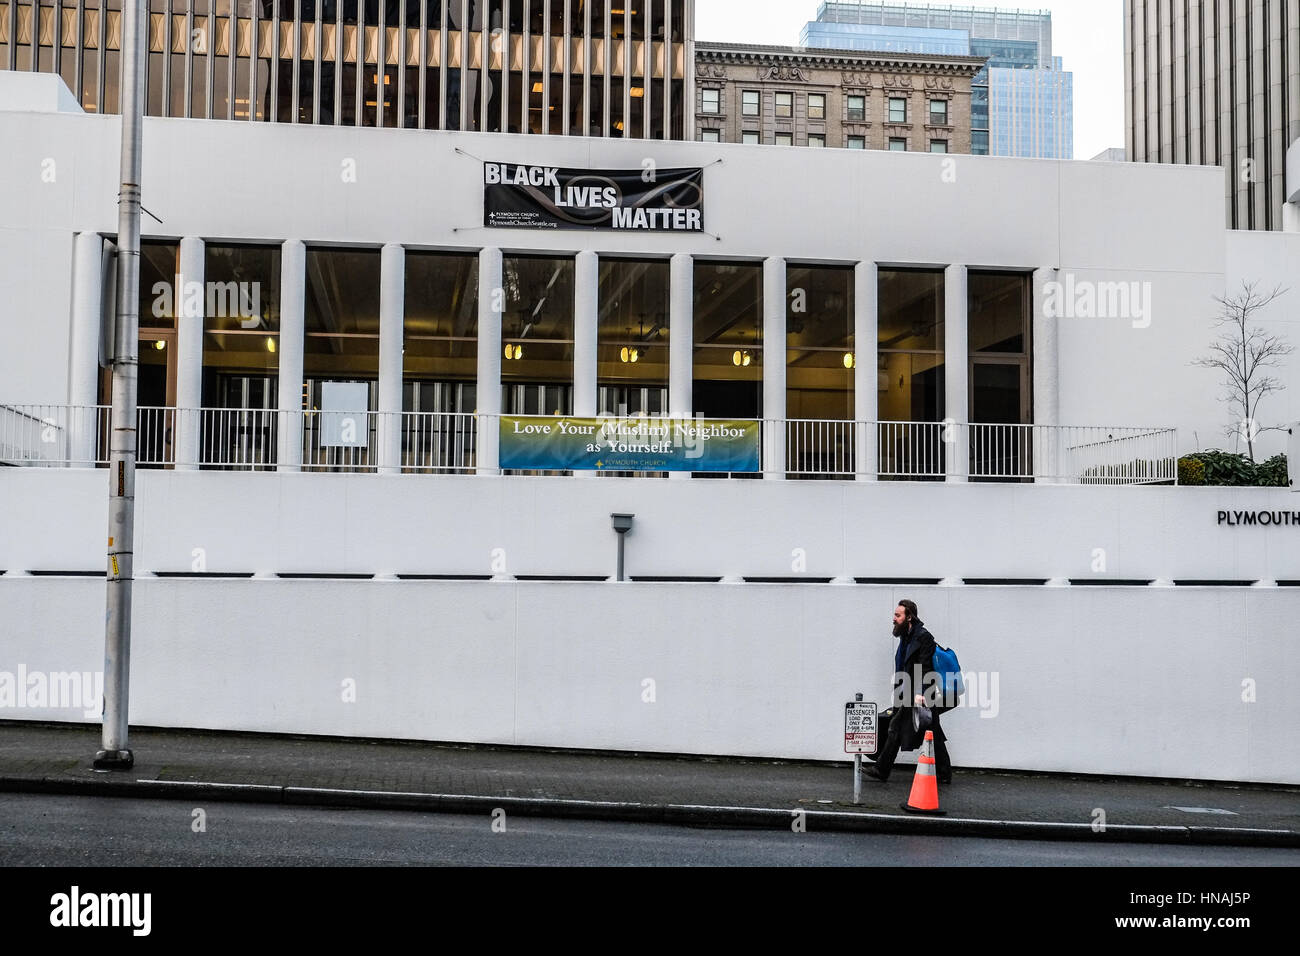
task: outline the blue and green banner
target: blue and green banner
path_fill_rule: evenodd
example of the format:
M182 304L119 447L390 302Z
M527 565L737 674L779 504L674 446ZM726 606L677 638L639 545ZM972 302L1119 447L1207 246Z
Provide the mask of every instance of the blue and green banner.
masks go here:
M580 418L553 416L501 416L499 463L502 469L541 470L756 472L760 470L760 423L753 420L710 420L631 417Z

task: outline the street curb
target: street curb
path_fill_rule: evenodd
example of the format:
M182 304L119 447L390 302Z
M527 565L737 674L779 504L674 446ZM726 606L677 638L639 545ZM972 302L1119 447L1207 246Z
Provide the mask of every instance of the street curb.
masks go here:
M396 792L190 781L82 779L74 777L0 776L0 792L36 793L127 798L243 802L305 806L487 815L498 809L523 816L658 824L691 827L754 829L794 829L799 821L806 832L848 832L1078 842L1166 844L1284 848L1300 848L1300 831L1253 828L1133 825L1107 825L1099 832L1086 823L927 817L871 812L675 804L653 804L556 798Z

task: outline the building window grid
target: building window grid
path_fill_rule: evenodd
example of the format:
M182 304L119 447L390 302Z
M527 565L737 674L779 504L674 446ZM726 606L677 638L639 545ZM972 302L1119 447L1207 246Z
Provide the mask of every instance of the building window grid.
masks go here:
M535 71L528 36L540 36L523 18L525 0L514 0L501 24L507 40L499 50L477 23L458 25L470 6L462 0L429 6L412 0L375 8L335 6L335 13L319 1L283 6L278 3L255 4L252 11L210 0L203 12L182 0L165 0L149 4L146 104L147 115L277 122L458 129L511 130L510 117L527 109L516 101L529 80L520 67ZM583 39L584 23L570 21L569 0L550 0L555 16L541 30L545 77L564 90L563 105L569 107L570 76L600 80L617 71L627 72L636 43L643 46L646 76L665 63L664 77L655 77L654 112L647 103L631 135L682 139L686 0L665 0L623 13L621 36L627 34L627 64L612 63L612 44L607 44L606 63L591 60L591 51L570 66L569 38ZM111 113L120 111L120 17L109 30L108 16L95 16L96 27L88 31L92 10L65 0L53 12L73 15L73 37L58 14L48 37L33 31L30 70L63 74L87 112ZM493 103L453 102L447 74L459 73L459 90L469 78L497 83L506 70L514 80ZM0 56L0 67L16 70L17 31L12 29L7 56ZM11 0L0 14L12 28L18 19L18 2ZM548 38L565 45L563 63L551 61ZM51 4L31 3L32 20ZM462 49L448 43L449 31L462 37ZM438 103L427 102L425 92L435 86ZM482 65L468 66L481 53L476 38L481 36ZM556 131L568 133L570 124L561 120ZM449 60L458 56L462 65L449 68ZM522 47L523 59L510 55Z

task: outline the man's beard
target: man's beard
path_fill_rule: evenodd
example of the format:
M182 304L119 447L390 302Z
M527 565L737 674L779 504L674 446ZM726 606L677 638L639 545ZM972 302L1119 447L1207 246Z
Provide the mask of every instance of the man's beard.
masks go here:
M893 625L893 636L900 637L904 635L909 631L909 623L905 621L904 622Z

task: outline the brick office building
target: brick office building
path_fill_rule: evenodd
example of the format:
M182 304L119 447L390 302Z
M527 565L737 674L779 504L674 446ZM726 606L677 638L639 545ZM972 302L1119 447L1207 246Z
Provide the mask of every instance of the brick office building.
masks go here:
M878 54L697 42L695 50L695 138L706 141L963 153L971 152L971 83L984 63L983 57Z

